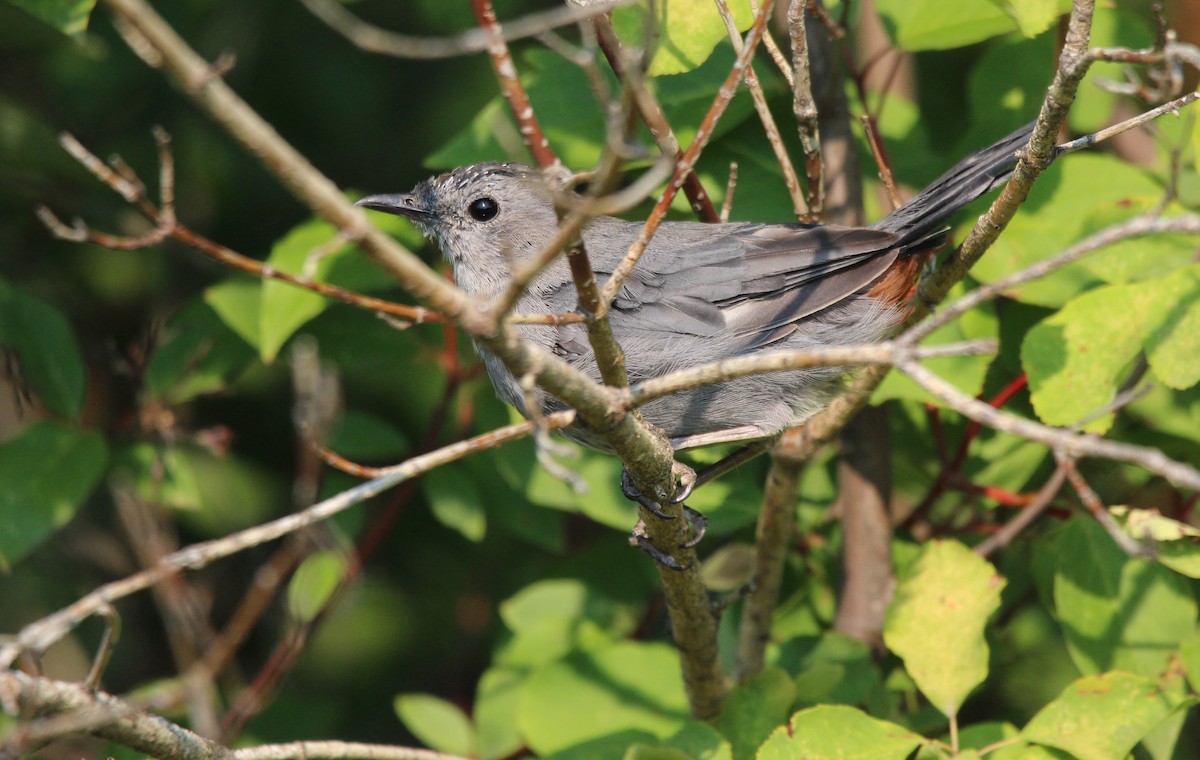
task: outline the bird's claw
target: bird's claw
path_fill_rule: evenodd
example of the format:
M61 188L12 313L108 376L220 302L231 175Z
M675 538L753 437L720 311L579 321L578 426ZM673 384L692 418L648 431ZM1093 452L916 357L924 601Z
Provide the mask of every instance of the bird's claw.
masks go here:
M670 501L675 504L681 504L690 496L697 482L697 474L694 469L678 461L674 461L672 467L673 474L678 480L678 486L675 495Z
M686 569L686 566L682 565L673 557L657 548L646 533L644 521L639 519L633 530L629 539L630 544L640 549L660 564L669 569L679 571Z
M681 545L685 548L693 548L699 544L705 535L707 528L707 518L701 513L683 504L684 513L693 534L694 536Z
M678 461L672 461L672 475L678 482L675 493L668 502L672 504L682 504L692 493L697 482L697 474L694 469ZM661 519L674 519L674 516L664 513L656 502L646 496L632 483L628 471L623 469L621 476L621 489L626 498L639 504Z
M622 493L628 499L635 502L660 519L668 520L675 519L675 516L663 511L657 502L643 494L631 481L628 470L623 469L620 482Z

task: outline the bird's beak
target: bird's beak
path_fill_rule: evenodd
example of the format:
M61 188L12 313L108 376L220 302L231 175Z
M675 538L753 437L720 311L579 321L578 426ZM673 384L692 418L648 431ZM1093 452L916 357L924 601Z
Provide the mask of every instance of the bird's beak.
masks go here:
M369 209L406 217L415 221L427 221L432 213L419 199L416 195L408 194L379 194L365 197L355 202L355 205Z

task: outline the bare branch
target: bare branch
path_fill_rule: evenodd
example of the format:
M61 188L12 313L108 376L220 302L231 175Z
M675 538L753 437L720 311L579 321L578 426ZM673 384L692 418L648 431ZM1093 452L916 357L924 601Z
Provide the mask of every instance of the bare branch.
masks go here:
M788 7L787 18L792 50L792 67L793 107L805 160L808 187L807 206L810 217L806 222L816 222L824 219L824 195L825 191L818 122L818 113L813 96L805 14L808 0L791 0Z
M98 613L114 601L150 587L182 571L200 569L217 560L290 534L327 519L367 499L423 473L476 452L522 438L535 432L537 425L527 421L501 428L446 446L387 469L380 477L346 490L303 511L217 539L185 547L162 558L155 566L100 587L64 609L24 627L16 636L0 645L0 669L8 668L22 651L43 651L88 617ZM555 427L567 426L574 418L574 412L567 411L547 416L546 424Z
M362 50L402 58L425 59L438 59L472 54L488 50L491 38L488 30L478 27L450 37L417 37L389 31L363 21L349 12L344 4L335 0L301 0L310 12ZM506 20L502 27L502 41L509 42L534 36L604 14L633 0L599 0L584 7L566 6L529 14L518 19Z
M784 561L794 533L796 492L805 461L787 455L790 447L785 443L773 450L770 470L764 486L763 504L756 525L754 548L754 571L738 628L738 637L733 674L735 681L742 682L748 677L761 672L775 609L778 604ZM801 434L797 427L783 433L783 439L794 438Z
M781 351L763 355L738 357L674 372L641 382L632 389L628 399L633 406L640 406L654 399L688 389L753 375L823 366L846 366L891 365L910 360L917 361L934 357L980 355L994 352L996 345L992 340L979 340L917 348L898 341L807 350Z
M20 723L3 737L0 755L22 757L40 743L78 733L85 733L106 739L154 757L213 760L467 760L461 757L419 748L332 741L298 742L232 750L162 718L145 712L126 701L107 693L91 691L80 685L30 676L23 672L0 672L0 692L3 696L4 709L11 714L40 716L37 720Z
M1019 436L1048 446L1073 458L1088 457L1103 458L1135 464L1150 472L1161 476L1177 486L1200 490L1200 471L1189 465L1171 459L1157 449L1112 441L1060 428L1053 428L997 409L965 394L915 361L906 360L897 363L897 368L946 405L967 417L999 431Z
M492 5L491 0L472 0L471 5L481 29L486 35L488 52L495 75L524 141L538 166L543 170L561 170L561 162L551 147L535 115L531 104L520 80Z
M632 95L639 114L658 144L663 155L672 158L676 163L683 160L683 152L673 131L658 101L645 85L638 65L628 65L624 59L622 46L613 29L609 17L605 15L594 18L593 23L599 45L613 71ZM718 221L711 198L702 185L694 169L685 176L683 190L693 210L701 221L711 222Z
M1152 234L1173 233L1200 234L1200 216L1188 216L1162 218L1154 214L1145 214L1105 229L1085 239L1056 255L1038 262L1024 269L975 289L909 330L900 339L906 342L920 340L947 323L984 303L1018 286L1043 277L1100 249L1125 240Z
M757 46L770 15L775 0L767 0L760 9L747 36L744 47L727 76L682 160L678 162L673 176L626 256L615 268L603 290L602 299L604 310L595 316L603 317L636 264L665 215L675 195L683 184L688 173L692 171L701 153L712 135L714 128L732 99Z
M784 178L785 184L791 197L795 214L800 219L808 218L809 210L800 189L798 178L773 116L766 101L765 95L752 63L748 62L743 79L751 95L754 106ZM717 6L728 31L735 53L741 54L743 44L732 15L725 0L716 0Z
M1066 473L1062 467L1058 467L1053 474L1036 494L1033 500L1026 505L1014 518L1010 520L996 533L975 547L974 551L981 556L989 557L997 551L1006 547L1039 516L1048 508L1060 491L1066 478Z

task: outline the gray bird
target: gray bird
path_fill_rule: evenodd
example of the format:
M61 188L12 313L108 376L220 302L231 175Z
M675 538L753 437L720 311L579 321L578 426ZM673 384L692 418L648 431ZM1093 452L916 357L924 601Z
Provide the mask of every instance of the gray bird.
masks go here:
M947 241L946 220L960 208L1007 180L1032 129L1032 124L965 158L911 200L873 226L664 222L616 297L610 316L613 334L624 348L631 383L727 358L883 341L905 317L924 258ZM362 207L408 217L436 242L452 264L457 285L472 296L491 298L506 289L513 265L539 253L554 236L558 224L553 199L535 170L516 163L486 163L460 168L420 183L410 194L371 195L356 202ZM646 419L663 430L675 449L768 437L819 412L837 387L844 368L822 367L745 377L653 400L641 408ZM642 223L601 216L590 221L581 235L599 283L603 284L639 233ZM560 257L532 281L516 307L524 313L564 313L577 309L577 297L566 261ZM555 326L519 325L523 336L599 380L599 375L583 324ZM498 396L525 413L524 398L516 379L493 354L480 351ZM570 439L595 448L603 448L602 440L578 424L564 432ZM538 389L537 401L546 412L565 408L565 403Z

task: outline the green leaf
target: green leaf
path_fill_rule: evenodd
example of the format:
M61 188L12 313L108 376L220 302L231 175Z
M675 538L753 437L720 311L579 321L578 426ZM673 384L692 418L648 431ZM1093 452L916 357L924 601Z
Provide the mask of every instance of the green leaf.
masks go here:
M1144 203L1153 203L1162 197L1162 185L1145 172L1111 157L1086 154L1071 156L1051 166L1034 186L1027 201L996 243L972 270L972 276L987 283L1033 264L1081 239L1088 231L1088 219L1097 212L1107 215L1114 223L1135 216ZM1054 272L1052 277L1043 278L1006 291L1007 296L1027 303L1059 307L1076 295L1101 282L1081 261Z
M1145 285L1146 289L1151 291L1144 329L1145 348L1149 364L1156 377L1169 387L1179 390L1188 388L1200 381L1200 266L1191 266L1162 279Z
M273 361L282 347L295 331L333 303L330 299L299 287L274 279L268 279L263 281L260 308L258 315L259 354L264 362L269 363ZM339 238L334 226L321 220L310 220L295 227L274 245L266 263L274 269L317 281L326 281L328 273L337 259L353 253L349 246L340 245L331 250L329 244Z
M502 667L493 667L485 671L477 686L473 714L476 728L479 757L483 760L499 760L516 754L523 746L523 741L516 725L516 720L520 687L525 675L518 671Z
M347 569L347 560L342 552L330 550L316 552L305 558L292 577L288 585L288 602L291 613L299 620L305 622L312 621L327 605L332 594L337 588Z
M757 749L776 727L785 722L795 696L795 688L790 677L784 671L777 668L767 668L730 691L721 714L718 725L721 732L731 743L734 760L753 758Z
M859 705L866 702L871 692L881 684L881 678L874 660L874 653L868 645L852 637L834 632L826 632L801 662L795 680L796 706L803 707L825 704Z
M69 323L55 308L38 298L15 288L0 279L0 346L13 352L20 364L23 377L49 410L62 417L72 420L78 419L85 397L85 369L75 336Z
M1017 24L1021 33L1026 37L1034 37L1050 28L1062 12L1059 0L1001 0L999 4Z
M1054 701L1041 710L1022 731L1022 736L1029 741L1065 750L1081 760L1124 760L1138 742L1180 705L1179 701L1161 689L1154 679L1123 672L1113 672L1084 677L1073 683Z
M1159 674L1167 665L1169 653L1195 633L1198 607L1187 583L1181 576L1158 564L1128 557L1113 542L1110 536L1091 517L1077 516L1066 525L1056 542L1057 560L1054 588L1055 611L1062 624L1070 654L1081 671L1090 674L1120 668L1148 676Z
M1057 313L1038 324L1027 333L1021 349L1021 358L1028 377L1032 403L1040 419L1048 425L1073 425L1111 401L1123 371L1142 349L1142 316L1151 306L1151 292L1143 286L1114 286L1095 290L1078 297ZM1113 416L1109 414L1089 424L1087 429L1101 432L1109 426Z
M886 645L904 660L906 669L917 685L935 707L948 717L956 714L967 696L987 675L988 647L983 634L988 617L999 607L1001 590L1006 583L989 563L961 544L951 541L934 541L926 546L900 582L888 610L884 631Z
M1112 400L1124 370L1143 348L1153 373L1168 387L1185 390L1200 381L1200 267L1191 266L1163 278L1134 284L1102 287L1080 296L1027 332L1022 348L1022 360L1029 377L1032 401L1040 418L1048 424L1071 424ZM1094 430L1105 430L1111 421L1111 414L1088 427Z
M677 733L663 742L664 746L673 748L684 752L686 756L695 760L732 760L732 749L728 740L709 724L689 719Z
M1200 692L1200 635L1191 637L1180 646L1179 655L1180 662L1183 666L1187 680L1193 692Z
M0 445L0 569L8 570L71 518L100 481L107 465L108 451L104 439L99 434L71 429L47 422L38 422L28 426L14 437Z
M257 349L261 343L259 316L262 296L262 281L248 276L235 276L205 290L204 299L224 322L247 343Z
M13 5L24 10L33 16L68 36L79 36L86 32L90 16L95 4L95 0L7 0Z
M394 701L394 708L398 716L412 734L427 746L435 750L453 755L468 756L475 754L476 740L475 730L469 718L454 704L430 694L410 693L398 695Z
M171 404L178 404L201 395L222 391L257 359L254 350L219 318L210 305L197 300L171 319L167 327L165 340L151 355L145 374L146 389L153 396Z
M552 579L531 584L500 604L500 617L514 634L513 638L497 656L497 660L512 666L534 667L559 659L573 650L608 646L614 638L631 632L637 623L633 610L615 602L579 580L571 579Z
M858 760L904 760L925 740L919 735L911 732L898 725L873 718L858 709L844 706L819 706L796 713L788 725L777 728L762 746L756 760L841 760L847 758Z
M683 691L678 654L672 646L659 643L642 643L625 641L590 652L578 653L544 667L527 680L522 689L518 714L518 725L533 752L543 754L623 731L647 732L662 739L676 732L688 717L687 702Z
M728 38L728 32L715 4L707 0L661 0L653 4L654 19L649 19L646 4L640 4L617 9L613 14L614 29L627 45L641 47L645 36L645 23L653 23L658 33L657 46L648 70L650 76L672 75L694 70L706 61L718 43ZM728 5L738 29L744 31L752 24L753 16L748 3L733 2Z
M958 0L951 2L944 0L879 0L877 8L886 30L897 46L908 51L949 49L975 43L1010 32L1017 28L1015 22L1002 10L987 0Z
M439 522L457 531L470 541L479 542L485 537L487 523L486 513L482 503L484 498L477 481L452 467L441 467L425 474L421 483L432 512Z
M1111 512L1133 538L1150 543L1154 548L1155 558L1163 565L1185 576L1200 579L1200 531L1187 524L1163 516L1155 509L1133 509L1125 507L1111 507Z
M605 140L604 116L583 73L578 67L562 65L562 59L551 51L534 48L519 56L521 77L545 134L564 164L576 167L593 166L599 157ZM424 160L429 168L448 168L506 157L515 160L529 160L503 99L497 97L480 109L472 122ZM711 105L714 92L724 78L733 62L731 48L722 47L699 68L684 74L658 79L651 82L681 145L687 145L692 140L701 121ZM754 114L752 101L746 93L739 91L714 130L713 140L717 141ZM780 91L784 86L781 78L764 68L758 75L767 94ZM641 132L643 143L654 144L648 132ZM769 151L764 148L760 153L772 161ZM722 164L722 172L728 169L728 162Z
M1192 263L1195 250L1194 236L1174 234L1157 234L1133 238L1110 245L1082 259L1079 264L1080 268L1101 281L1113 284L1123 284L1165 277ZM1087 216L1080 231L1080 237L1090 236L1127 220L1131 212L1148 212L1159 202L1155 198L1141 197L1122 204L1101 206Z

